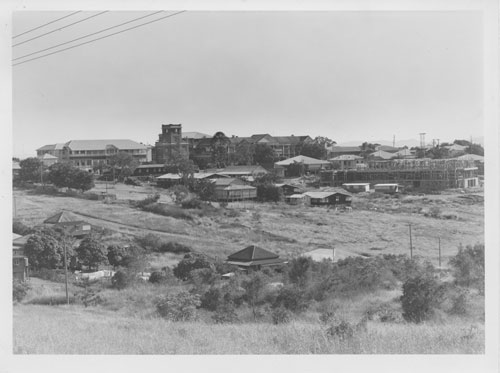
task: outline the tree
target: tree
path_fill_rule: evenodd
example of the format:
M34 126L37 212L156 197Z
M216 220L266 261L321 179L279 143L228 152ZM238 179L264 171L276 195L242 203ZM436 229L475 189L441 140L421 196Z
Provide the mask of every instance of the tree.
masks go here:
M131 154L124 152L118 152L109 158L108 162L109 166L114 170L112 171L119 170L118 179L121 181L132 174L139 164L139 163Z
M314 138L313 142L320 145L324 148L330 147L337 144L336 142L327 137L322 136L318 136Z
M477 244L473 246L468 245L465 249L460 244L458 253L453 257L451 258L449 262L453 269L454 278L457 284L469 287L473 285L478 287L481 291L484 290L485 269L484 254L484 244Z
M366 142L363 142L360 147L361 149L361 151L360 156L361 156L366 159L368 156L370 154L376 151L376 147L380 144L374 144Z
M114 244L107 247L107 258L110 264L115 267L133 267L140 262L145 252L140 248L136 246L129 246L127 247Z
M97 238L97 237L91 234L84 238L76 249L77 257L80 263L86 266L90 269L98 270L100 264L108 262L107 261L106 251L105 248Z
M266 282L265 276L260 272L254 272L248 276L245 280L243 280L241 285L245 291L245 299L251 308L255 320L257 317L257 306L261 303L262 299L263 292Z
M302 147L300 153L302 155L317 159L324 159L326 156L327 151L325 147L322 145L318 143L313 142L311 143L305 143Z
M211 141L211 145L212 159L217 168L224 168L228 160L228 147L231 141L226 137L224 133L219 131L215 133Z
M468 153L477 155L484 156L484 148L479 144L471 144L467 150Z
M307 285L310 280L311 274L312 260L308 257L299 257L293 259L289 262L288 277L291 283L295 284L303 288Z
M295 161L287 166L286 167L286 176L291 177L299 177L304 175L305 171L305 167L303 163Z
M173 270L174 275L178 278L182 280L186 280L190 279L191 271L198 269L205 268L209 268L213 267L213 266L205 255L197 253L187 253L181 261L177 265Z
M199 294L193 294L183 291L174 295L167 294L156 301L156 309L161 316L172 321L188 321L196 318L196 310L201 304Z
M94 180L92 174L75 166L70 163L64 162L56 163L49 168L49 172L48 177L49 181L58 187L65 187L73 189L78 189L82 191L82 192L90 189L94 187Z
M441 302L443 297L443 288L433 277L424 275L408 279L403 285L403 295L400 297L403 310L403 317L408 321L419 323L432 317L435 309Z
M257 189L257 200L259 201L268 202L266 201L273 202L278 202L281 198L282 193L280 189L274 185L270 183L257 183L255 185Z
M238 165L250 165L254 164L255 145L250 143L246 141L241 141L236 147L235 152L230 154L230 163Z
M68 236L62 231L59 232L49 228L41 228L36 230L28 240L24 248L24 253L28 258L31 268L38 269L44 268L49 269L54 269L63 267L64 261L64 248L66 245L68 260L73 255L72 242L72 238Z
M273 148L266 144L256 144L254 150L254 161L256 164L263 165L269 165L273 164L274 160L275 160L276 156L275 152Z
M215 188L215 182L214 184L211 180L203 179L199 179L194 183L194 187L193 188L195 193L198 194L199 198L204 201L213 201L216 199Z
M19 163L20 168L19 175L21 181L26 182L40 182L42 177L42 173L44 168L43 163L41 160L35 157L31 157L23 160Z

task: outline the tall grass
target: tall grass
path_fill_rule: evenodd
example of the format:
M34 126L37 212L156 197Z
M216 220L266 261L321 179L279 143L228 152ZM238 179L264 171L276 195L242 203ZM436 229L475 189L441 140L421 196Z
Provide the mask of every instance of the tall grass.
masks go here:
M112 312L91 308L83 309L72 306L66 307L48 307L23 305L14 307L14 354L43 354L376 354L472 354L484 353L484 327L480 325L464 325L460 321L450 324L425 324L421 325L377 323L369 322L366 331L360 332L345 340L328 337L321 323L292 322L282 325L270 325L266 323L254 323L223 325L196 322L174 323L156 318L124 317Z

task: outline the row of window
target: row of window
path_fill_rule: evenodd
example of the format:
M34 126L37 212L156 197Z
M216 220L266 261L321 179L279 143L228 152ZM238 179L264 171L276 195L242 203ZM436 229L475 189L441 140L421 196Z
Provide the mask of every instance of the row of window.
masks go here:
M107 150L83 150L69 151L70 156L71 155L100 155L111 154L115 154L119 152L123 152L131 154L146 154L146 150L142 149L127 149L121 150L113 149L109 149Z

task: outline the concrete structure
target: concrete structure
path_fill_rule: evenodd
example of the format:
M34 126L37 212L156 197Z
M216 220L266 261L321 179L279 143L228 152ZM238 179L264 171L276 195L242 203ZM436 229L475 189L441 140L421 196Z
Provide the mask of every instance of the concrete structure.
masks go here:
M341 185L345 183L395 184L419 190L441 190L451 188L465 188L479 185L478 174L478 170L473 161L469 160L445 159L431 159L421 158L419 159L394 159L387 161L374 160L368 162L368 168L361 170L353 170L337 171L334 178L335 185Z
M370 184L368 183L345 183L341 186L347 191L353 193L365 192L369 192L370 190Z
M279 258L279 255L254 245L251 245L233 254L229 255L225 262L231 264L247 269L259 270L264 266L279 266L287 263L287 261Z
M162 124L162 131L159 135L159 138L152 151L153 162L159 164L167 164L172 162L180 157L189 158L189 143L183 138L182 131L182 124Z

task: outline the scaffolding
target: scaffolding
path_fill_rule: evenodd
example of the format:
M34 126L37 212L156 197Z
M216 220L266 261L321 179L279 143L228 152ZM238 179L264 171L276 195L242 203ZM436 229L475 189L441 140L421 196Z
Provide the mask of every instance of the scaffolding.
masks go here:
M368 162L368 168L359 170L353 170L337 171L334 177L334 184L337 186L347 183L363 182L372 184L383 183L397 183L405 187L409 187L414 189L437 190L441 190L451 188L465 188L478 185L478 168L474 165L474 161L467 160L447 159L442 159L436 160L422 158L424 159L402 159L383 161L372 161Z

